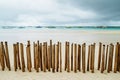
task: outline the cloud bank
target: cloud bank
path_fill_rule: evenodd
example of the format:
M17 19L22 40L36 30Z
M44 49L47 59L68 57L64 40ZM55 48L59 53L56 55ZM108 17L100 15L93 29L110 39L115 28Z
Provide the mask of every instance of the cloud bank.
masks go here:
M77 25L120 25L120 19L119 14L120 16L120 10L119 6L120 0L82 0L44 0L9 0L11 1L6 0L2 0L1 2L0 0L0 25L9 26L9 25L18 26L28 26L43 25L47 26L56 25L72 25L70 26Z

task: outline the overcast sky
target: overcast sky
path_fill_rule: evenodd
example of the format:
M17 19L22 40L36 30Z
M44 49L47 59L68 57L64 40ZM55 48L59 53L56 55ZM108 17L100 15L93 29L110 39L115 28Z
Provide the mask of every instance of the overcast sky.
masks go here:
M77 25L120 25L120 0L0 0L0 25L11 25L18 26L22 25L23 26L27 26L32 25L30 26L39 25Z

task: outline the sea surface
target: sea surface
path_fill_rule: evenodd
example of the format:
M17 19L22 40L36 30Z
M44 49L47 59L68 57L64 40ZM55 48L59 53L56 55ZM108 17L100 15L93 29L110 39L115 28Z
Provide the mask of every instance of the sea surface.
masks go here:
M0 26L0 30L13 30L11 29L16 30L41 30L45 29L54 30L52 29L56 30L54 29L67 30L120 30L120 26Z

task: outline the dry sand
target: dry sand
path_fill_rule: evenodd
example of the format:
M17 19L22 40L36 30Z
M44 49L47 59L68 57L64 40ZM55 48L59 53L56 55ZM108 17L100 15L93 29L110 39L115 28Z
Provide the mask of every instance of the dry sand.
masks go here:
M5 30L7 31L1 31L0 37L0 41L8 41L9 43L9 47L10 53L9 51L10 57L10 58L12 70L10 71L7 70L3 71L0 69L0 80L41 80L39 79L45 80L49 80L47 79L54 80L120 80L120 72L116 73L110 72L112 73L107 73L105 70L103 74L102 74L97 70L97 66L98 50L98 43L101 42L105 44L107 44L111 43L111 42L115 44L116 42L120 40L120 36L119 38L120 32L118 31L86 31L82 31L76 30L78 31L72 30L74 31L66 30L41 30L43 31L36 30L38 31L34 30L30 31L31 30L23 31L9 31ZM50 72L41 72L41 70L38 74L33 68L32 72L28 72L26 69L26 72L21 72L23 71L19 70L16 72L14 71L13 60L13 50L12 46L13 42L17 42L18 41L22 42L26 44L27 40L35 41L39 40L41 42L48 41L48 43L51 38L55 44L57 41L61 41L63 43L62 46L64 46L64 42L66 41L70 41L72 44L72 42L81 44L86 41L87 45L92 43L95 42L97 43L95 56L95 73L88 72L84 73L80 72L76 73L72 72L69 73L64 71L64 47L62 47L63 63L63 71L62 73L58 72L54 73ZM33 53L32 54L33 56ZM87 55L86 56L87 58Z

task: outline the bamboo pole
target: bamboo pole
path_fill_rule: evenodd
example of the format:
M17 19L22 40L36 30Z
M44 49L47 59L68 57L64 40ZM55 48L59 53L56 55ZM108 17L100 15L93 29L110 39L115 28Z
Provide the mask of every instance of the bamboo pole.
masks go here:
M81 45L78 45L78 70L81 71Z
M65 42L65 72L67 68L67 42Z
M85 73L85 61L86 63L85 58L86 50L86 46L85 42L82 46L82 65L83 73Z
M48 62L47 51L48 45L47 47L47 42L45 42L45 57L46 65L46 69L48 69Z
M45 49L46 45L45 47L46 43L44 41L43 48L43 59L44 63L43 61L44 65L43 71L46 72L46 47Z
M111 71L111 67L112 63L111 65L112 61L112 44L110 44L109 50L109 54L108 67L107 72L109 73Z
M95 56L95 42L92 46L92 71L90 72L94 73L94 68Z
M6 41L5 43L5 48L7 60L7 66L10 72L11 69L9 56L8 45Z
M112 71L113 59L114 47L114 46L115 45L111 44L112 47L111 50L112 48L111 53L111 60L110 71Z
M17 62L16 49L16 44L13 44L14 57L14 70L17 71Z
M18 58L17 62L18 60L18 66L20 70L21 68L20 58L19 51L19 43L18 41L16 45L17 55L17 60Z
M50 63L51 65L50 65L52 69L52 54L53 54L52 51L52 40L50 40Z
M48 59L48 71L50 71L51 64L50 59L50 46L48 46L48 52L47 53L48 57L47 55Z
M27 67L29 72L31 72L30 60L29 47L29 46L26 47L27 59Z
M120 44L118 42L118 55L117 66L117 71L119 71L120 73Z
M69 54L69 42L67 42L67 72L70 72L70 67Z
M35 60L36 53L36 49L35 51L36 47L35 49L36 46L34 41L33 43L33 47L34 59L34 68L36 71L36 58Z
M105 71L107 67L107 63L108 55L108 44L106 50L106 55L105 66Z
M32 68L31 56L31 48L30 41L28 41L28 49L30 61L30 68Z
M73 71L73 42L71 45L71 71Z
M100 69L101 57L102 45L101 41L99 44L99 48L98 61L98 71Z
M61 47L61 41L60 43L60 72L62 72L62 48L61 50L62 45Z
M53 49L52 54L53 52L52 57L52 71L54 74L55 70L55 43L52 47L52 51Z
M89 71L89 67L90 59L91 50L91 46L89 44L88 51L88 56L87 67L87 71Z
M102 58L101 71L102 74L104 70L104 64L105 60L104 62L105 54L105 45L103 45L103 47Z
M114 67L114 73L118 72L117 71L117 67L118 55L118 44L116 44L115 54Z
M6 54L5 51L4 46L2 41L1 43L2 55L1 54L2 58L2 66L3 64L2 68L3 72L5 68L5 62L7 66L8 62L7 64L7 58L5 54Z
M40 43L40 62L41 68L40 66L42 72L43 70L43 66L42 63L43 65L42 60L43 60L42 57L43 59L42 55L43 57L42 52L42 43Z
M57 62L56 66L56 70L58 73L59 63L59 42L58 42L57 46L57 50L56 53L57 51L56 56L57 54L56 58L57 56L56 62Z
M5 62L6 58L5 53L3 42L1 42L1 61L2 71L4 71L5 67ZM6 62L6 64L7 64L7 63Z
M22 43L20 43L20 46L21 56L22 68L22 72L25 72L25 66L24 53L24 48Z
M77 44L75 44L74 49L74 72L77 73Z
M36 72L39 72L39 55L38 50L39 46L40 45L36 44L35 49L35 54L36 66Z

